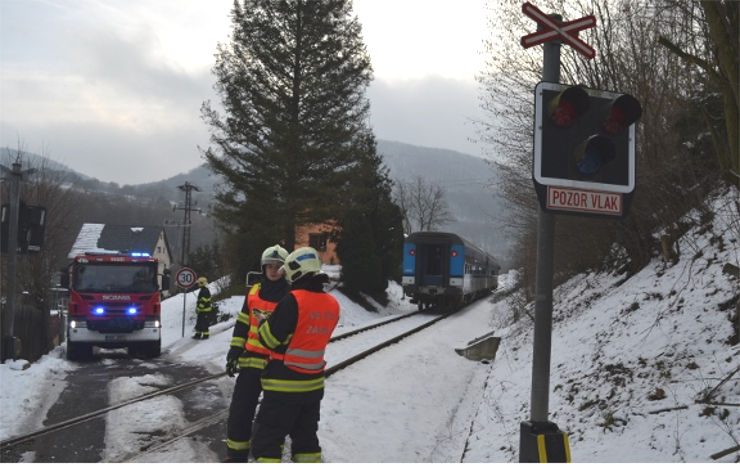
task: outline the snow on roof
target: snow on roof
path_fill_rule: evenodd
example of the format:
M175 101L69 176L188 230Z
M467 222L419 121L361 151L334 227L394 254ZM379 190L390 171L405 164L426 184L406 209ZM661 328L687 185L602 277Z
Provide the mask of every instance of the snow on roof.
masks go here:
M87 252L112 252L116 254L117 250L109 250L101 248L97 245L105 224L89 223L83 224L75 242L72 247L67 257L71 259L80 254Z
M160 234L164 231L158 227L103 224L95 223L86 223L82 226L77 238L68 255L70 259L85 252L114 253L137 251L153 252Z

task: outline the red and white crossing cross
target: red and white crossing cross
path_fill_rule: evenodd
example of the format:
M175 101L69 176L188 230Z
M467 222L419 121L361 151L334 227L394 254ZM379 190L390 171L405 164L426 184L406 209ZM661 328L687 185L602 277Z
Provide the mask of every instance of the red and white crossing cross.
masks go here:
M560 23L544 13L535 6L528 2L523 4L522 10L525 14L543 26L542 30L536 32L522 37L521 44L525 49L548 41L553 39L560 38L573 47L587 58L591 59L595 57L595 50L589 45L578 38L577 32L595 26L596 20L594 15L590 15L579 19Z

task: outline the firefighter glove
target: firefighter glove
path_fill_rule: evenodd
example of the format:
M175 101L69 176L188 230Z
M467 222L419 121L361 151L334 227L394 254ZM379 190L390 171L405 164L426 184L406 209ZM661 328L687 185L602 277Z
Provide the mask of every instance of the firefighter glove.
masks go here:
M233 377L235 373L237 373L239 368L238 361L239 356L243 353L243 349L239 347L232 346L229 350L227 354L227 358L226 371L229 376Z
M241 347L231 346L227 354L227 362L231 362L232 360L236 360L240 357L244 350Z
M229 377L233 377L238 373L239 369L238 358L227 361L226 368L226 372Z

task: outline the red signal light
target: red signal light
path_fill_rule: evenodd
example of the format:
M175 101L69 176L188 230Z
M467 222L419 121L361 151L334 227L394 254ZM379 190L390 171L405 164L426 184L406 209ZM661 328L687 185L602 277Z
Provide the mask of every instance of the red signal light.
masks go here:
M454 249L451 253L451 255L453 258L457 256L457 251L455 250Z
M564 90L555 98L549 104L549 112L550 118L554 125L561 128L566 128L572 125L574 121L587 111L589 107L589 102L588 95L582 87L574 86Z
M640 103L631 95L625 94L616 98L612 104L608 115L602 125L602 130L609 135L617 135L623 132L629 126L639 119L642 111Z
M415 249L411 249L410 248L409 253L411 256L415 256Z

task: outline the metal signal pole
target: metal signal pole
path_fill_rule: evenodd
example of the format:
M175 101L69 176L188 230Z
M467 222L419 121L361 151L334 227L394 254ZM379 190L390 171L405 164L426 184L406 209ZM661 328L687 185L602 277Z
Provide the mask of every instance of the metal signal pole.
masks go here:
M538 228L535 305L534 347L533 358L531 400L531 422L544 422L548 420L549 398L549 379L550 375L553 284L552 286L553 274L554 236L555 216L543 210L541 205L538 209ZM559 82L560 74L560 40L553 40L544 44L543 81L550 82ZM560 16L552 15L555 20L560 21Z
M8 231L8 263L7 267L8 277L8 287L6 292L7 302L6 314L3 314L2 347L2 360L16 357L20 342L14 336L17 264L19 219L20 215L20 187L24 174L32 174L36 169L28 169L21 172L21 162L17 159L12 165L12 170L0 165L3 172L9 175L10 187L10 195Z

